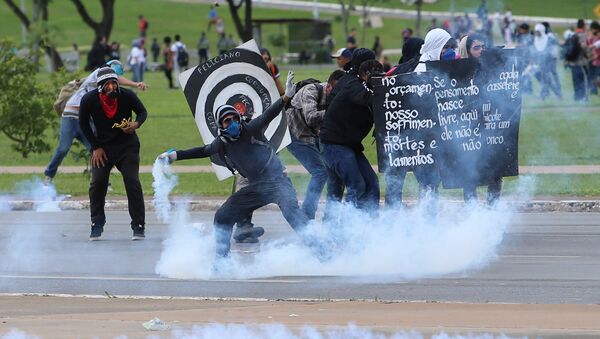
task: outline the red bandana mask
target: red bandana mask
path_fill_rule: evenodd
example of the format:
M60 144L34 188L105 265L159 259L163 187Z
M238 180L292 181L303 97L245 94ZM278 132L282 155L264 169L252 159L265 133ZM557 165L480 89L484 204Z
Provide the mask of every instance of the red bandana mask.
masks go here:
M106 117L110 119L111 119L116 115L117 111L117 98L111 98L107 95L103 93L100 93L99 96L101 105Z

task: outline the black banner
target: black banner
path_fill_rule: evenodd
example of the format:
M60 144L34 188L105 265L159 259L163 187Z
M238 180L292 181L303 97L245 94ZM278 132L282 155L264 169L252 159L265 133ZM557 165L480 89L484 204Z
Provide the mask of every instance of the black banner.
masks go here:
M403 74L394 76L374 79L374 112L379 168L381 172L397 169L439 171L445 188L458 188L470 184L484 185L499 177L518 175L518 139L521 105L517 59L512 50L498 50L490 50L480 59L466 59L426 63L428 72Z

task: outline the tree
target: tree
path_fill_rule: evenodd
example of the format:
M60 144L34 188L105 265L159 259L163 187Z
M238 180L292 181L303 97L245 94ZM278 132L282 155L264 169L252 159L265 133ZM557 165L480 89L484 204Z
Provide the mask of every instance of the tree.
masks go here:
M42 153L50 150L50 145L45 141L44 132L49 126L55 126L58 120L56 114L52 112L52 104L54 100L56 89L48 83L40 83L36 76L38 66L29 59L17 56L15 45L7 41L0 41L0 89L0 131L6 135L14 144L10 145L26 159L30 153Z
M240 38L245 42L253 38L252 11L252 0L227 0L232 18L237 31ZM243 6L244 8L244 14L243 23L240 15L240 11Z
M416 34L417 36L421 36L420 30L421 20L421 15L422 5L425 3L435 3L438 1L436 0L401 0L402 3L410 5L415 5L417 8L416 29Z
M8 6L19 19L25 27L28 33L32 33L33 37L32 42L30 47L35 61L36 68L37 70L37 57L39 48L42 48L51 61L53 71L63 67L64 67L62 60L54 45L50 40L49 36L48 21L48 5L51 0L33 0L33 14L31 19L17 6L13 0L5 0L5 2Z
M102 16L100 21L96 21L91 17L83 4L81 0L71 0L75 6L79 14L83 20L89 27L93 29L96 37L104 36L108 40L110 36L112 30L114 18L114 6L115 0L100 0L101 5L102 9Z
M348 0L347 2L344 0L338 0L339 3L341 7L341 14L344 32L344 36L347 37L349 34L349 26L348 24L351 12L354 8L353 0Z

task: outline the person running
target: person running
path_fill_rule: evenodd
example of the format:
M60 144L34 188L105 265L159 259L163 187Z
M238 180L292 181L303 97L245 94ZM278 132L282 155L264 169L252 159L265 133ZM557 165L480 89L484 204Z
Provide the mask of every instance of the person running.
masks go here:
M132 240L141 240L145 238L145 213L143 192L139 178L140 143L135 130L139 129L147 118L147 110L134 92L128 89L120 88L117 75L113 69L106 67L99 70L97 76L97 88L85 94L81 100L79 125L81 129L93 148L91 160L91 180L89 189L91 224L90 241L99 240L104 230L106 219L104 208L110 172L113 167L117 168L122 174L127 195L129 212L131 218ZM133 120L132 111L136 113L136 119ZM95 130L91 129L91 120L94 124Z
M222 105L217 108L215 118L219 128L219 136L209 144L201 147L178 151L172 150L163 153L158 157L170 163L177 160L204 158L214 155L219 155L231 169L236 171L248 179L250 184L231 195L215 213L214 222L216 242L216 253L219 258L226 258L229 254L233 225L243 219L259 208L271 203L276 203L282 211L284 217L296 232L301 232L308 223L308 218L299 207L294 187L284 171L284 166L279 157L274 151L264 133L269 124L281 111L294 94L296 86L293 82L293 72L289 71L284 95L266 109L262 114L247 123L242 120L240 114L232 105Z
M97 83L98 73L101 68L94 71L87 76L78 89L67 101L61 116L61 122L59 134L59 143L47 167L44 172L45 178L45 184L50 184L56 175L58 168L69 151L75 139L79 140L91 153L92 150L91 145L81 129L79 125L79 112L81 100L85 94L97 88ZM117 60L111 60L105 66L112 68L117 73L119 85L134 87L144 90L148 87L142 82L134 82L123 77L123 71L122 64Z

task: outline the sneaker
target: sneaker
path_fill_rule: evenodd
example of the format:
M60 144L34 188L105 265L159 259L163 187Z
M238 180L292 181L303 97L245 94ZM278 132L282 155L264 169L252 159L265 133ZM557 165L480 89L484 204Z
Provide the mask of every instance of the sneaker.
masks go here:
M246 226L240 227L238 226L235 230L233 236L234 240L238 243L254 243L258 242L258 238L264 234L264 228L257 226Z
M92 224L91 226L90 241L96 241L100 240L101 236L103 232L103 225L98 225Z
M144 240L145 238L145 228L144 226L137 225L132 227L133 232L132 241L140 240Z

